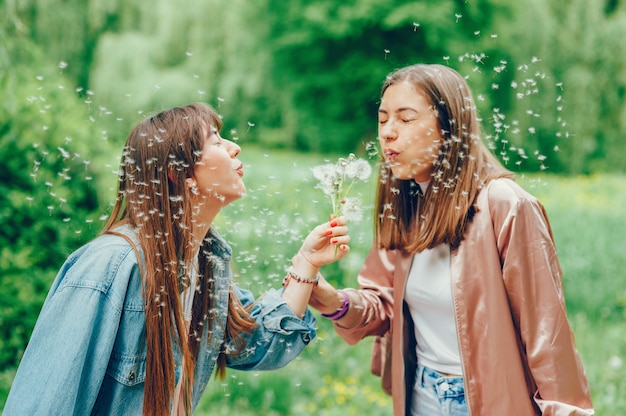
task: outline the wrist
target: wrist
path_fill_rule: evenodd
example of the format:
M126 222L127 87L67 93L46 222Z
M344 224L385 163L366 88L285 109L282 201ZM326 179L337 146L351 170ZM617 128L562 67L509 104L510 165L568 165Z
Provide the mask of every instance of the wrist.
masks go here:
M321 276L318 272L314 277L305 277L298 274L294 271L293 265L287 268L285 279L284 277L282 285L284 288L288 285L290 280L294 280L300 283L316 285Z
M296 255L292 259L292 265L293 269L297 274L301 276L312 277L316 276L321 268L311 263L301 251Z
M336 291L337 297L336 296L337 302L335 302L336 308L331 310L331 312L327 313L321 313L321 317L322 316L331 320L337 320L343 317L348 312L349 306L349 298L346 292L339 290Z

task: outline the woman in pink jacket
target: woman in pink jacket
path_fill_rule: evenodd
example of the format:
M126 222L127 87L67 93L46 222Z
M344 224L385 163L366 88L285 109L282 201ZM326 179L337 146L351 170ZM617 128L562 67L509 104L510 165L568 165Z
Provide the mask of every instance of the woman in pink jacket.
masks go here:
M338 333L351 345L368 336L376 336L371 371L382 376L383 386L393 397L394 415L428 416L441 415L593 415L588 383L566 314L561 272L548 219L541 203L514 182L512 173L504 169L481 141L481 130L471 92L464 79L452 69L438 65L410 65L391 74L384 82L378 116L378 135L384 162L381 167L376 209L375 242L358 277L359 289L337 290L322 279L315 289L310 304L332 320Z

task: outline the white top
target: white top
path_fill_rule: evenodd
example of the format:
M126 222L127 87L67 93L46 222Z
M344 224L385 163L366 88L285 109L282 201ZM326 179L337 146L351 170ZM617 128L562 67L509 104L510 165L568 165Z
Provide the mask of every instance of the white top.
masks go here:
M422 365L443 373L458 375L462 375L462 369L458 341L451 288L450 255L450 247L446 244L442 244L432 249L426 250L414 255L406 286L404 298L409 308L413 320L417 343L416 349L418 362Z

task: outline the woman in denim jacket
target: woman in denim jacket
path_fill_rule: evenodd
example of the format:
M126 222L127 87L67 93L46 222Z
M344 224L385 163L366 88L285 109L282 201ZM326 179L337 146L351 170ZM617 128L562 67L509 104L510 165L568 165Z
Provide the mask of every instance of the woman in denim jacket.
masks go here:
M15 377L4 411L4 415L187 415L196 407L213 370L223 377L226 367L244 370L264 370L282 367L299 354L315 335L315 319L307 309L307 303L321 266L343 257L348 251L349 236L344 218L316 226L306 238L288 270L281 290L271 290L256 302L251 294L233 284L230 266L231 248L210 225L221 209L244 194L242 163L237 159L241 147L220 137L221 121L215 110L204 104L192 104L167 110L141 121L129 135L121 160L118 198L102 235L79 249L66 260L52 286Z

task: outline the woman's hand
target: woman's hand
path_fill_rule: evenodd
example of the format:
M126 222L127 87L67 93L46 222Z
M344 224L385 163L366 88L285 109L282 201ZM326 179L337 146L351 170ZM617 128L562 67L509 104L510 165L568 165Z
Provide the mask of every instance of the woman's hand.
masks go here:
M350 241L349 231L347 225L347 220L343 217L332 218L327 222L319 225L313 229L305 239L298 253L293 259L293 266L307 276L315 276L321 267L326 264L333 262L345 256L350 250L348 245Z

